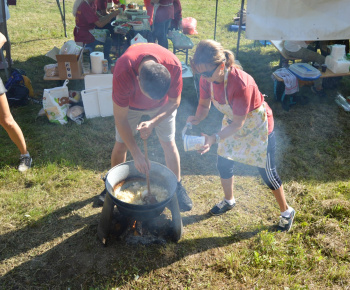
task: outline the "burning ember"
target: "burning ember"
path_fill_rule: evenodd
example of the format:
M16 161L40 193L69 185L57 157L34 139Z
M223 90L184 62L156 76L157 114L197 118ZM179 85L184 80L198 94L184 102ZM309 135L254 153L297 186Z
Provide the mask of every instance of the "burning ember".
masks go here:
M162 214L158 217L150 220L144 221L140 221L129 218L121 215L118 211L114 211L113 215L111 232L111 236L116 238L129 244L133 245L142 244L140 245L159 244L166 244L166 241L171 233L172 229L171 221L166 214Z

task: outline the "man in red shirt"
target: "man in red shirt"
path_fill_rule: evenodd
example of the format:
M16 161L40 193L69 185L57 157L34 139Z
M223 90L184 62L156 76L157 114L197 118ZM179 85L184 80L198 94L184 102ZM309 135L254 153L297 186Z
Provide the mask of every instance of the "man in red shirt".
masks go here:
M167 167L176 175L178 182L176 191L180 210L185 211L191 210L192 202L181 183L180 162L179 153L175 141L175 118L181 99L182 85L182 66L177 57L170 51L156 44L150 43L139 43L129 47L116 63L113 78L113 106L116 129L116 139L111 158L111 167L115 166L126 161L127 149L131 153L137 170L144 174L148 173L149 167L141 150L138 146L134 137L138 132L143 140L148 140L154 128L164 152ZM140 118L145 115L149 116L149 120L140 123Z

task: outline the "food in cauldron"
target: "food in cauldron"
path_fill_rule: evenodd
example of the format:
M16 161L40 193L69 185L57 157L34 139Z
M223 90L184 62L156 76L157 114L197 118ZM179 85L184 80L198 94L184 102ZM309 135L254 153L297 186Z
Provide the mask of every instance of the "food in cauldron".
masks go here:
M126 203L140 205L144 205L149 203L147 185L143 185L139 182L133 182L132 185L118 192L115 192L115 197L120 200ZM158 203L163 201L167 199L168 197L168 193L166 189L154 184L153 185L151 184L150 188L152 197L154 197Z

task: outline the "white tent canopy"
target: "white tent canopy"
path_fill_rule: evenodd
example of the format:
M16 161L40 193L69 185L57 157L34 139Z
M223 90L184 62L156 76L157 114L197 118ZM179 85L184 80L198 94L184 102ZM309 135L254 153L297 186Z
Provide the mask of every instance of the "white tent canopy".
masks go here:
M247 0L246 38L254 40L329 40L350 39L350 0Z

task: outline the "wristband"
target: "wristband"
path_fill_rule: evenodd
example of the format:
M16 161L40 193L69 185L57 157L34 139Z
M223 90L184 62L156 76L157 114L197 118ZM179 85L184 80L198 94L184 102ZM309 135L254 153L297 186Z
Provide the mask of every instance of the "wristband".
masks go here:
M219 143L221 139L219 135L217 134L215 134L215 139L216 143Z

